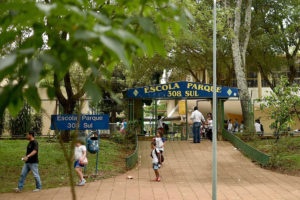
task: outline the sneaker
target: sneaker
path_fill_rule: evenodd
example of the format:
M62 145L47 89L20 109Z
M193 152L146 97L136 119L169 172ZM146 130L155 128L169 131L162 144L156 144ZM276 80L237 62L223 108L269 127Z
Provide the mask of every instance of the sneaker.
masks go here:
M159 176L157 179L157 182L160 182L161 180L161 178Z
M22 191L18 188L14 188L13 190L17 193L20 193Z
M41 191L41 189L34 189L33 192L37 192Z
M79 186L84 186L86 182L86 180L84 179L78 184L76 185Z

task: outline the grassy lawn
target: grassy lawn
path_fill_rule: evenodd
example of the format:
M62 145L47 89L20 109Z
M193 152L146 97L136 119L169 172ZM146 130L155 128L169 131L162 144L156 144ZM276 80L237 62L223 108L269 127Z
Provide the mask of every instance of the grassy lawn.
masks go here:
M43 189L69 185L67 166L63 156L63 154L59 144L54 141L48 141L45 139L37 139L39 143L39 170L42 182ZM0 158L1 162L0 169L0 177L1 183L0 192L11 192L13 188L17 187L19 177L24 162L20 160L25 154L28 141L24 140L0 140ZM100 150L98 166L98 172L100 172L100 176L92 178L93 177L88 178L87 181L91 181L96 179L107 178L122 173L126 171L125 164L125 158L129 153L124 146L107 140L100 140ZM89 163L87 167L87 175L95 174L96 158L96 154L88 154ZM31 173L29 173L25 183L24 190L31 190L35 188L35 181ZM77 182L77 177L74 172L75 177Z
M295 175L300 175L300 137L281 137L276 145L275 140L276 139L267 139L249 142L249 144L255 147L261 151L271 156L270 163L270 168L281 172L290 174Z

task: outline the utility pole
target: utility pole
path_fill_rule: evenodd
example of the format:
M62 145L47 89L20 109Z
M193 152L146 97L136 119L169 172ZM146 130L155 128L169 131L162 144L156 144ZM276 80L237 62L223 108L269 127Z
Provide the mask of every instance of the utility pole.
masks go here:
M216 73L217 69L216 62L216 49L217 51L216 42L216 36L217 32L216 27L216 0L212 0L214 1L213 10L213 156L212 183L212 200L217 200L217 105L216 86L217 78Z

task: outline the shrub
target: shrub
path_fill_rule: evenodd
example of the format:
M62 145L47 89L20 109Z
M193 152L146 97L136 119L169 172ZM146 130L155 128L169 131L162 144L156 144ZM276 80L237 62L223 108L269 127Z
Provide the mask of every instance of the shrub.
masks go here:
M31 123L31 129L35 134L35 135L39 136L42 135L43 122L42 121L42 115L38 113L34 114L36 115L33 115Z
M31 109L29 105L25 103L22 109L18 114L16 118L14 118L10 117L9 121L9 125L10 133L12 137L20 137L25 136L28 131L30 130L31 120Z
M135 144L136 136L136 132L134 128L130 128L126 130L126 134L125 139L127 144L128 143Z
M111 137L112 141L113 141L119 144L124 144L125 140L125 138L124 134L120 133L122 132L117 131L115 133L114 131L111 135Z

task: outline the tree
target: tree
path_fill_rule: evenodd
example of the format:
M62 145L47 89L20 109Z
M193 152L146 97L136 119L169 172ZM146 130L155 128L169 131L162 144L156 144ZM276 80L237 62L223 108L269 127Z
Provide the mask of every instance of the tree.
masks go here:
M274 133L276 137L276 143L279 139L280 131L288 130L288 129L295 121L296 115L300 120L300 95L299 97L300 90L300 86L296 84L290 85L287 77L282 76L279 82L270 94L262 99L261 109L263 109L267 111L270 118L274 120L271 125L271 128L274 129Z
M258 71L260 71L268 86L274 89L277 83L276 79L280 78L277 73L280 69L286 69L289 73L289 84L292 85L294 81L297 72L296 65L296 61L300 46L300 10L299 1L295 0L286 0L288 1L278 0L274 1L268 0L263 1L254 1L253 6L253 18L254 22L252 26L252 34L249 51L252 60L254 61Z
M203 77L199 77L199 72L207 71L211 81L212 77L212 46L211 42L212 36L212 2L207 0L199 1L187 0L185 3L194 19L186 25L185 29L181 30L177 36L171 34L164 37L165 43L166 43L165 48L168 53L168 57L166 58L156 55L152 58L139 58L134 64L130 75L137 85L151 84L152 74L157 73L162 74L163 70L170 71L169 81L176 81L184 79L186 75L190 75L198 82L206 82L204 72ZM218 56L217 60L218 64L218 84L226 85L228 86L231 84L233 67L232 60L231 46L229 38L230 34L230 30L226 25L226 13L224 9L219 8L218 13L218 33L217 37L218 41Z
M102 80L97 81L97 83L101 89L102 92L100 101L95 104L93 104L93 108L94 110L102 112L106 114L109 114L110 118L110 122L114 123L117 122L117 113L120 114L123 110L124 112L126 102L125 101L123 94L123 92L127 87L125 74L126 70L125 71L125 66L121 65L116 65L118 66L115 66L111 74L109 79L104 81Z
M24 98L35 109L39 112L41 105L41 100L36 87L37 83L51 72L54 77L54 86L48 86L48 96L52 99L56 96L64 108L64 112L71 114L74 110L74 102L84 94L92 98L94 102L98 102L101 97L101 91L96 82L97 78L108 79L106 71L112 71L115 65L121 63L128 67L132 64L132 56L151 56L155 54L166 55L160 35L170 34L170 26L178 27L186 22L189 12L180 4L175 5L167 0L113 0L101 1L89 0L74 1L66 0L31 0L25 1L19 0L1 1L0 12L0 53L1 57L0 64L0 83L5 79L9 82L1 91L0 106L0 117L7 107L12 115L16 116L24 103ZM71 84L70 68L77 63L83 71L90 70L91 74L83 83L83 87L75 93ZM70 146L70 151L67 151L65 145L59 136L61 145L68 165L71 189L74 200L76 198L72 170L72 163L74 139ZM62 80L66 91L66 97L60 90ZM161 30L157 30L155 24L159 25ZM78 135L75 130L73 136Z
M68 99L64 99L56 87L49 87L48 92L50 99L56 95L63 103L67 100L71 105L66 108L66 112L72 112L73 101L85 91L97 101L101 96L97 93L99 89L93 80L101 73L104 78L105 74L102 69L111 70L119 60L126 66L130 65L133 55L154 55L154 52L165 55L164 49L159 34L168 34L170 25L184 23L185 12L180 12L180 5L169 4L166 0L145 1L141 2L137 0L131 1L71 1L63 0L41 2L13 0L1 3L0 13L4 13L0 16L1 26L1 40L0 44L2 58L0 62L1 75L0 81L9 77L9 84L3 89L2 94L12 94L2 96L0 104L1 114L7 106L10 112L15 115L22 106L24 96L35 109L40 109L40 98L34 85L50 71L54 72L54 85L56 86L63 80ZM91 75L84 83L83 90L76 94L71 91L69 69L74 63L78 63L83 70L91 69ZM162 30L158 32L153 22L160 25ZM28 89L22 90L26 84ZM17 84L11 84L17 79Z
M25 137L26 133L30 130L31 126L31 107L27 104L25 103L23 107L16 117L14 118L10 116L9 121L9 125L10 133L12 137Z
M243 117L245 124L245 128L249 128L253 127L253 122L251 122L250 113L249 103L251 99L249 94L247 82L245 68L246 70L246 53L250 36L251 24L251 16L252 12L251 10L252 4L252 0L247 0L246 5L243 5L243 0L237 0L234 9L234 13L233 18L228 15L228 25L232 28L233 32L231 39L231 44L233 60L235 73L237 81L237 85L239 89L239 94L241 102ZM233 6L231 1L227 0L225 3L225 9ZM242 23L242 16L244 16L244 23Z

